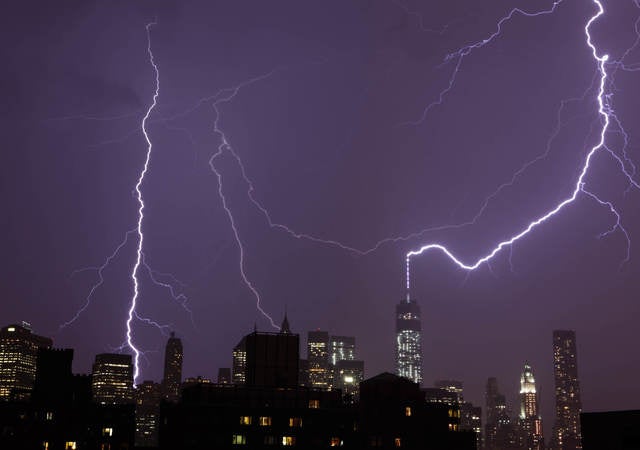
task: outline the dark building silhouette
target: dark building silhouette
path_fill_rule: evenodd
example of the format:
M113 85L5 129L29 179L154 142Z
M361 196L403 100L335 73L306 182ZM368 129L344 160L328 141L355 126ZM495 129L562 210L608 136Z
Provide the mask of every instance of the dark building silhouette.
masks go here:
M640 410L630 410L628 411L617 411L601 412L581 413L580 417L582 437L582 446L583 450L636 450L640 449Z
M521 450L523 443L522 433L519 426L511 418L506 405L506 397L499 392L497 379L491 376L487 382L485 394L486 408L485 441L485 450Z
M39 348L49 348L53 345L51 339L33 334L28 323L22 321L22 325L14 324L3 327L0 331L0 400L26 400L30 397L36 374L36 361Z
M372 448L445 449L449 450L475 449L475 433L459 431L460 417L458 408L443 404L427 403L419 385L405 378L388 373L383 373L361 383L360 394L360 403L358 409L358 423L357 444L350 448Z
M409 298L407 293L407 298L399 303L396 307L396 374L419 384L422 382L422 350L421 327L421 315L420 308L416 301Z
M182 382L183 349L181 340L172 332L170 337L167 342L165 349L165 359L163 384L164 395L166 400L174 402L179 399L181 382Z
M298 387L299 363L299 335L291 333L286 315L279 333L254 332L244 337L246 352L246 380L245 384L250 386L293 387Z
M360 384L364 379L364 361L358 360L339 360L334 368L333 367L334 377L333 388L341 391L345 402L350 403L357 403L359 399L360 389Z
M307 337L308 385L315 388L326 389L331 389L332 378L329 355L329 334L325 331L315 330L317 331L309 331Z
M135 394L135 445L138 447L157 447L158 443L159 424L160 414L160 405L163 395L163 386L150 380L146 380L136 387Z
M580 414L582 409L577 364L576 336L574 331L568 330L554 330L553 335L553 345L556 417L551 444L552 450L572 450L581 448Z
M232 382L231 373L231 368L219 368L218 372L218 376L217 380L218 384L229 384Z
M29 401L12 402L3 402L0 406L0 448L5 449L129 449L134 446L134 405L100 405L92 402L91 377L86 375L73 375L71 371L73 351L69 349L59 350L41 348L38 352L35 384L32 396Z
M134 404L133 393L133 371L131 355L104 353L96 355L92 373L92 388L93 400L97 403L105 405Z
M460 405L460 431L471 431L475 434L476 440L476 449L482 449L482 408L475 406L469 402L462 402Z
M308 360L306 359L300 359L299 364L299 385L308 387L309 385L309 381L308 377L309 371L309 367Z

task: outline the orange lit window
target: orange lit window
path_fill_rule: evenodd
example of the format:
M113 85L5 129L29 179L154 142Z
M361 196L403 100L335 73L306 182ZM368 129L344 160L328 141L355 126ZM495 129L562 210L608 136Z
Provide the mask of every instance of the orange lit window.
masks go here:
M77 446L77 445L76 441L66 441L65 444L65 450L76 450Z
M330 441L330 447L336 447L341 446L341 441L339 437L332 437Z
M292 427L302 427L302 418L298 417L292 417L290 418L289 419L289 426Z
M246 435L234 434L232 438L232 444L235 445L246 445Z
M252 417L250 416L240 416L240 424L243 425L251 425L252 421Z
M272 418L269 416L260 416L259 419L259 425L262 426L271 426L272 424Z
M311 399L310 401L309 399L308 407L312 409L318 409L320 406L320 401L317 399Z
M285 446L295 446L295 437L293 436L283 436L282 439L282 445Z
M107 428L103 428L102 430L102 434L103 436L107 436L111 437L113 434L113 428L109 427Z
M406 408L405 406L405 416L408 417L412 416L412 411L411 407L407 406Z
M49 450L49 443L48 441L44 441L42 446L43 450Z
M401 438L398 437L394 439L394 443L395 447L401 447L402 445L402 443Z

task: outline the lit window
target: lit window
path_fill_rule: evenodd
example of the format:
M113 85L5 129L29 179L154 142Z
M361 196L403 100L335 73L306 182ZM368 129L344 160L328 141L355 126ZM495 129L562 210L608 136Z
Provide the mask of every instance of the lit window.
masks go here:
M43 450L49 450L49 443L48 441L44 441L42 447Z
M113 434L113 428L109 427L107 428L103 428L102 430L102 434L103 436L107 436L111 437Z
M232 438L232 444L235 445L246 445L246 436L244 435L234 434Z
M259 419L259 425L262 426L271 426L272 424L272 418L268 416L260 416Z
M47 421L49 421L53 420L53 412L46 412L46 413L45 417Z
M311 399L310 401L309 399L308 407L312 409L318 409L320 406L320 401L317 399Z
M298 417L291 417L293 418L289 418L289 426L292 427L302 427L302 418Z
M14 327L10 327L6 330L9 332L15 332L15 328ZM46 443L47 445L49 444L47 443Z
M405 406L405 416L408 417L412 416L412 411L411 407L407 406L406 408Z
M252 417L250 416L240 416L240 424L243 425L251 425L252 421Z
M77 445L76 441L66 441L65 444L65 450L76 450L77 446Z
M343 444L343 443L339 437L332 437L330 441L330 447L335 447L342 446Z
M402 443L401 438L397 437L394 439L394 443L395 447L401 447L402 445Z
M285 446L295 446L295 437L293 436L283 436L282 439L282 445Z

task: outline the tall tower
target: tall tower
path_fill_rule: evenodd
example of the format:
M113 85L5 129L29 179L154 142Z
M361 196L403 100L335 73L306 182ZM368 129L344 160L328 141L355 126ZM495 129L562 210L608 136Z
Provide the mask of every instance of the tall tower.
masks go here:
M170 337L167 342L165 350L165 360L163 384L164 398L172 402L177 402L180 397L180 387L182 378L183 349L181 340L175 337L175 334L172 332Z
M0 331L0 400L25 400L30 398L36 375L36 362L39 348L49 348L53 345L51 339L33 334L29 324L24 322L20 325L14 324L3 327Z
M329 348L330 356L330 362L332 366L336 366L339 361L344 360L355 360L355 337L341 336L331 336Z
M571 330L554 330L553 337L554 371L555 385L556 419L552 441L552 447L559 450L576 449L582 449L580 422L581 403L577 364L576 339L575 332Z
M421 331L420 308L416 301L410 299L408 294L406 300L402 300L396 307L396 371L397 375L411 380L419 384L422 382L422 358Z
M106 353L96 355L93 367L91 383L92 387L92 394L94 402L105 405L118 404L129 404L133 403L133 371L131 355L123 354L115 354Z
M331 374L329 362L329 335L327 331L309 331L307 341L308 378L309 386L318 388L327 389L331 387Z
M524 437L524 447L529 450L543 450L544 446L541 417L539 413L538 396L536 389L535 380L532 368L526 362L520 380L520 413L519 417Z

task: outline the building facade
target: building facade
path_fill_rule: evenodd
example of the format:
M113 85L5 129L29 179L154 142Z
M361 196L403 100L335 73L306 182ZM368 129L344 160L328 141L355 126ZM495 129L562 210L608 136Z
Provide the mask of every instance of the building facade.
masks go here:
M343 398L345 402L350 404L358 402L360 394L360 384L364 379L364 361L358 360L339 360L334 369L334 389L338 389L342 391Z
M307 342L308 380L308 385L313 388L326 389L330 389L332 382L329 354L329 335L327 331L308 331Z
M233 349L232 354L232 383L240 385L241 384L245 384L246 380L246 366L247 362L246 345L246 339L244 336L239 342Z
M51 348L52 344L51 339L33 334L28 323L23 322L21 325L14 324L3 327L0 331L0 400L28 400L33 389L36 373L37 354L39 348Z
M93 367L91 384L93 401L102 405L134 404L133 391L133 371L131 355L105 353L96 355L95 361Z
M422 360L421 317L420 308L416 301L410 299L408 295L407 298L399 303L396 307L396 374L419 384L422 382Z
M181 340L172 332L170 337L167 342L165 349L165 359L163 385L164 396L166 400L176 402L179 398L182 379L183 349Z
M135 391L135 424L136 428L135 433L135 445L138 447L157 447L158 443L159 418L160 414L160 404L163 394L163 386L150 380L145 380L142 384L138 385Z
M581 444L580 414L582 409L578 376L577 361L576 338L575 331L569 330L554 330L553 336L554 377L555 383L555 403L556 417L551 444L554 450L581 449Z
M542 425L542 421L539 408L539 399L536 387L534 375L531 366L525 363L520 382L520 412L519 416L523 437L523 447L529 450L544 450L544 443Z
M335 367L340 360L355 360L355 337L341 336L331 336L329 345L330 359L330 364Z

